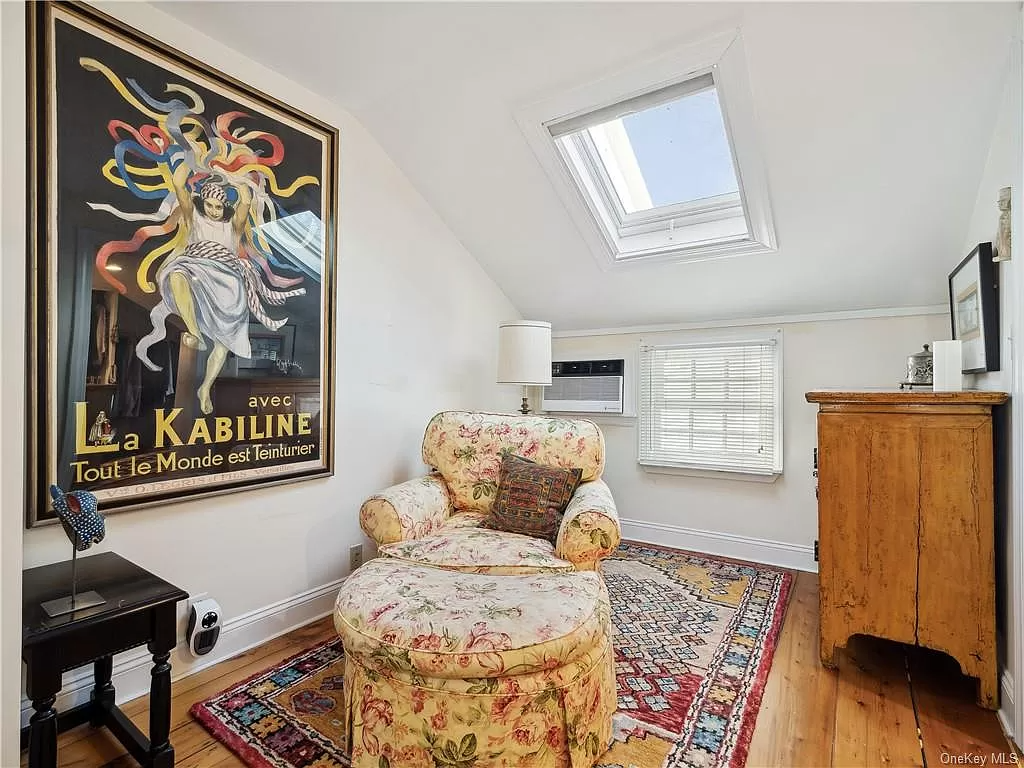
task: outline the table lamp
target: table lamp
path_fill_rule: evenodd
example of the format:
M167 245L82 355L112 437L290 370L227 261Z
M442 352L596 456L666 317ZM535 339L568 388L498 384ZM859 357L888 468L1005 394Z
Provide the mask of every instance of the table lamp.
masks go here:
M551 384L552 363L551 354L551 324L547 322L522 320L499 323L497 383L522 385L524 389L520 413L529 414L530 410L526 387L531 386L547 386Z

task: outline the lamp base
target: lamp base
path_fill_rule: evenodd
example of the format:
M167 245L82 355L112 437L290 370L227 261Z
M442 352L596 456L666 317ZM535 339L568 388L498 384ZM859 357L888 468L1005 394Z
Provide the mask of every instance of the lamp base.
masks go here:
M49 617L54 617L103 604L107 601L95 591L90 590L74 597L68 596L44 602L40 605Z
M524 395L522 399L522 403L520 408L520 412L525 415L531 414L531 411L528 400L528 397Z

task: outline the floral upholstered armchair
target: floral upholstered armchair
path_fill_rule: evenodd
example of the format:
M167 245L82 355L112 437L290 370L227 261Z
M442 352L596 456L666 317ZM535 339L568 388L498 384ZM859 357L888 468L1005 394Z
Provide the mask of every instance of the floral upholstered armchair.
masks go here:
M380 555L471 573L516 574L599 569L599 562L617 549L621 534L615 503L608 487L601 479L604 463L604 438L598 426L588 420L456 411L437 413L426 428L422 445L423 462L434 470L425 476L395 485L369 498L360 509L360 523L364 532L377 543ZM496 493L502 456L508 452L544 465L582 469L581 481L565 510L554 544L546 540L482 527Z

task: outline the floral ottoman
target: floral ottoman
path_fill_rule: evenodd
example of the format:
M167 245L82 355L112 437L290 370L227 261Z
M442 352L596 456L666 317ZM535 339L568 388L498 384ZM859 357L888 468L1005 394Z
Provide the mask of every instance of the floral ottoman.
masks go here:
M558 572L516 576L457 572L385 558L372 560L349 576L337 597L334 618L345 648L344 709L346 740L354 768L469 766L476 768L590 768L609 746L616 693L608 595L600 575L593 572Z

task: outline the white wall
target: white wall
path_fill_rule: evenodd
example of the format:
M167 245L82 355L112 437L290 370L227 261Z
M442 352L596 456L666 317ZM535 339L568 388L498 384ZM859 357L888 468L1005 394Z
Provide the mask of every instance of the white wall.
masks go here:
M1018 235L1024 209L1024 190L1020 187L1022 163L1021 67L1019 54L1008 51L1008 61L999 111L994 125L982 179L979 185L968 231L961 250L950 254L947 264L949 272L980 242L996 242L999 211L997 205L1000 188L1012 187L1012 215L1013 235ZM999 371L973 376L970 385L983 389L1008 391L1010 387L1012 360L1012 350L1010 344L1015 298L1019 291L1014 282L1016 261L998 263L999 304L1000 308L1001 367ZM1014 239L1013 253L1019 257L1024 250L1024 243Z
M811 456L816 443L816 406L806 403L805 392L820 388L895 387L904 375L907 355L919 350L924 343L949 337L948 319L943 315L930 314L899 317L813 321L746 327L752 333L783 329L783 392L784 474L773 483L691 477L647 472L637 464L637 429L635 420L598 418L608 443L605 478L613 491L626 537L812 570L816 569L812 554L817 531L817 512ZM627 367L635 371L639 341L674 336L697 338L716 331L691 330L683 332L637 333L557 338L554 342L555 359L625 358Z
M968 377L975 388L1011 392L1011 406L1002 410L1002 435L998 456L1001 479L996 524L999 597L1000 662L1004 669L1001 713L1004 724L1019 740L1024 728L1024 712L1018 703L1024 696L1024 648L1016 647L1022 642L1021 579L1024 575L1020 540L1024 511L1024 474L1019 457L1024 454L1019 425L1024 424L1024 403L1019 402L1022 394L1022 361L1014 360L1012 340L1015 328L1022 328L1022 272L1020 263L1024 256L1024 175L1022 115L1021 18L1018 13L1016 37L1008 54L1002 97L968 231L961 250L951 256L948 265L950 272L979 242L996 241L999 189L1012 187L1011 241L1014 260L998 263L1000 358L1000 371Z
M0 260L0 325L0 381L19 382L24 376L22 353L24 327L22 319L23 305L24 266L16 255L24 253L24 167L23 116L24 76L21 63L24 59L24 47L20 24L25 12L21 4L0 3L0 113L0 195L0 253L11 255ZM17 385L0 388L0 605L4 606L0 626L0 766L18 766L18 716L21 668L20 657L21 636L20 619L23 501L23 387Z
M349 113L143 3L103 5L105 11L341 129L340 223L336 387L336 473L333 478L114 515L107 519L107 538L90 552L113 550L193 593L208 592L221 603L226 618L245 616L249 642L254 628L286 629L260 609L301 594L316 596L320 608L330 605L330 587L348 572L348 546L363 540L356 518L360 502L374 490L420 473L419 447L423 429L432 413L445 408L497 408L517 400L516 388L495 386L497 323L520 315L364 129ZM15 406L21 396L24 316L23 216L23 169L5 166L2 186L4 219L3 301L4 427L0 437L4 470L5 529L23 514L6 506L23 471L24 431ZM23 7L3 3L4 156L22 157L22 94L7 82L24 80L23 58L17 48L24 35ZM25 568L68 558L70 546L59 526L24 532ZM18 626L12 603L4 599L4 628ZM177 675L188 662L178 653L171 659ZM2 668L9 674L11 667L5 644ZM8 706L11 690L5 677L3 693ZM4 728L14 722L4 709ZM0 764L13 764L5 752Z

